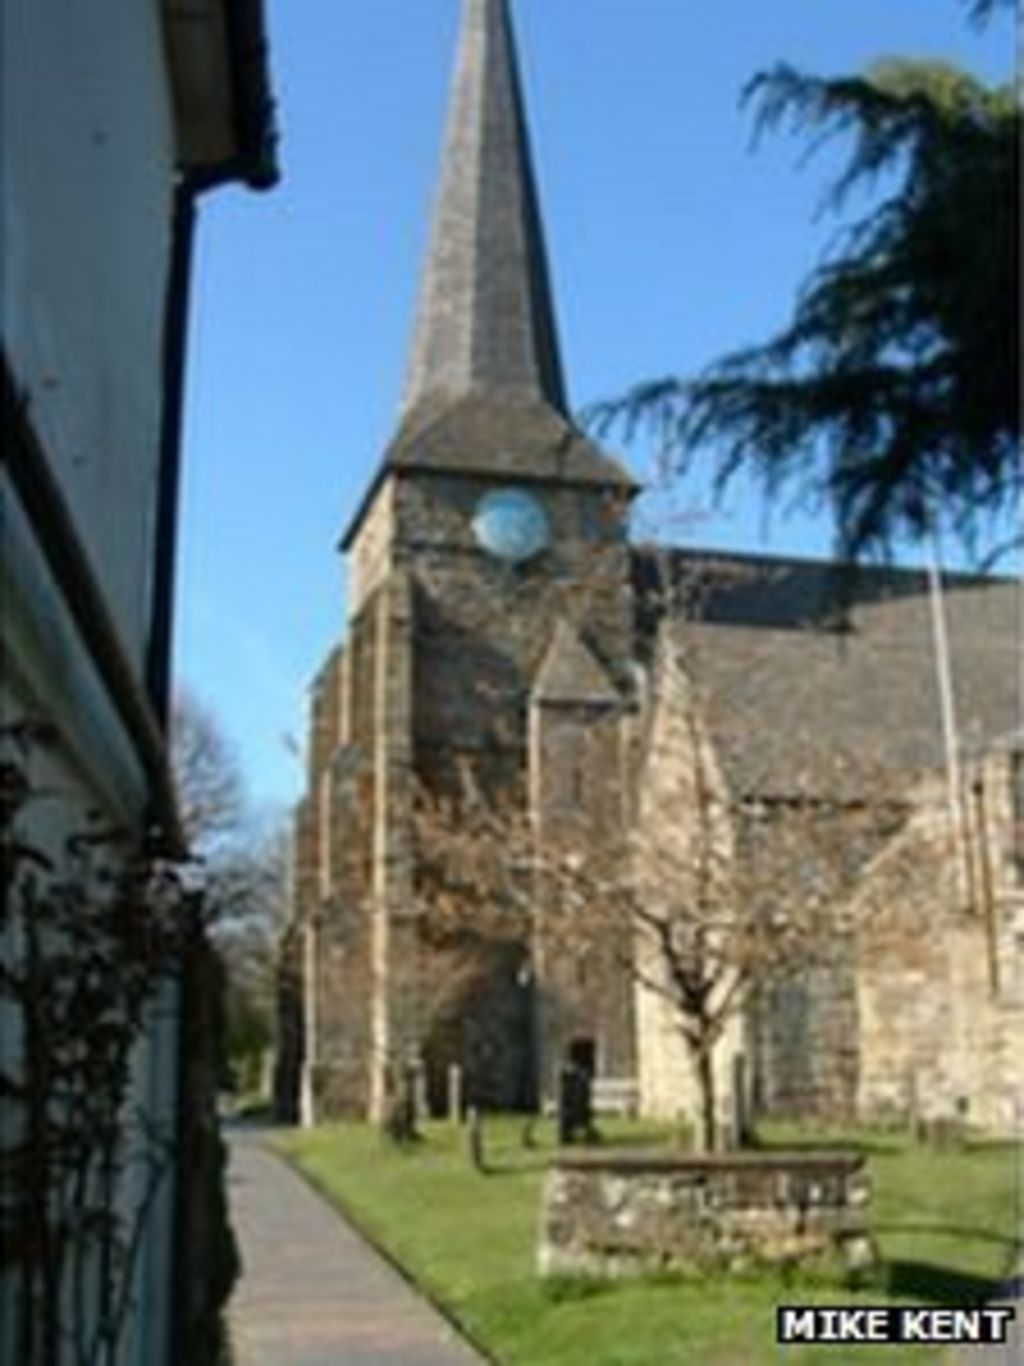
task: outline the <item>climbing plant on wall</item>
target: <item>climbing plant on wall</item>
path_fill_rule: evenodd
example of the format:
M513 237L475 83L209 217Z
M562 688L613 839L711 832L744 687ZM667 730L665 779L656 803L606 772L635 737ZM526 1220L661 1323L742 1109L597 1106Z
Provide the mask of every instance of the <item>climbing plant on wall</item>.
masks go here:
M140 1055L164 989L179 975L192 947L200 909L183 876L183 867L156 858L132 838L93 819L54 842L53 802L60 798L34 780L33 759L52 739L47 725L22 721L3 730L0 760L0 1014L7 1043L0 1057L0 1105L5 1113L0 1151L0 1274L13 1289L16 1360L23 1366L47 1366L70 1360L77 1366L104 1366L117 1360L133 1310L139 1260L159 1201L180 1158L176 1118L157 1114L139 1098Z

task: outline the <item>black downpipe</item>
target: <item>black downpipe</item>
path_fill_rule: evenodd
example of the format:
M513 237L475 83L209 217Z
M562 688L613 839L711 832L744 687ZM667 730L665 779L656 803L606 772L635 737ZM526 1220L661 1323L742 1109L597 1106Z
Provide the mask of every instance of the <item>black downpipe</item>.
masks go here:
M204 925L200 899L184 907L179 970L175 1121L176 1154L172 1220L172 1306L168 1350L169 1366L208 1366L222 1358L218 1335L220 1315L237 1271L237 1255L225 1202L226 1150L218 1131L216 1103L220 1061L222 990L219 962ZM166 299L163 356L163 406L156 514L152 616L146 663L147 685L154 712L167 740L171 713L174 617L189 321L198 200L201 193L222 181L214 175L184 175L175 191L170 265Z
M189 177L183 177L175 188L172 224L171 256L166 297L163 348L163 394L155 526L154 563L149 640L146 663L146 685L158 722L166 732L170 715L172 667L172 649L177 561L177 531L181 481L183 425L192 265L194 253L197 190Z
M173 669L173 640L178 554L178 529L183 457L183 438L187 372L188 331L199 187L194 177L181 176L174 192L171 250L165 303L162 372L163 391L155 523L151 620L146 662L146 686L157 721L169 743ZM204 1003L200 968L204 955L204 939L198 907L186 908L178 979L178 1023L176 1043L175 1159L172 1226L172 1305L168 1359L172 1366L187 1366L196 1346L196 1304L197 1262L201 1262L204 1250L196 1245L200 1234L194 1189L204 1176L201 1137L211 1117L195 1113L204 1104L202 1067L197 1075L196 1034L191 1022Z

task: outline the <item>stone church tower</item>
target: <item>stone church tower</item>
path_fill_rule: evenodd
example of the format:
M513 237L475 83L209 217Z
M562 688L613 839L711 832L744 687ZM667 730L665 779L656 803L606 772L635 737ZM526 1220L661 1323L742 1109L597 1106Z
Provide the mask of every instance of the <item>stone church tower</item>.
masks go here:
M350 565L347 641L328 661L315 684L309 794L298 812L297 894L304 937L306 1022L304 1105L318 1114L381 1113L397 1069L423 1065L436 1104L450 1064L461 1064L472 1099L504 1107L531 1103L569 1048L609 1076L633 1073L632 993L625 977L586 980L578 967L558 981L559 953L509 938L485 945L468 927L473 969L465 970L466 927L451 941L430 932L415 815L417 804L475 794L533 831L602 833L605 846L622 831L631 740L633 607L625 518L634 489L627 473L580 434L569 414L507 0L466 0L438 198L398 429L342 542Z

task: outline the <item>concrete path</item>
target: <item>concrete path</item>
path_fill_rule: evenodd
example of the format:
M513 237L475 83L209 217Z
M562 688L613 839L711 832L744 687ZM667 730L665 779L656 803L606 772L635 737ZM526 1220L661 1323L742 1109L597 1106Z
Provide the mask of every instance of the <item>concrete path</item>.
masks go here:
M1019 1280L1006 1287L1006 1297L1001 1297L994 1303L1004 1307L1012 1307L1017 1311L1005 1345L999 1346L960 1348L952 1357L951 1366L1022 1366L1024 1359L1024 1288Z
M479 1366L482 1360L428 1304L316 1194L287 1165L261 1145L258 1134L238 1133L230 1136L229 1190L233 1220L243 1261L243 1273L229 1310L235 1366Z

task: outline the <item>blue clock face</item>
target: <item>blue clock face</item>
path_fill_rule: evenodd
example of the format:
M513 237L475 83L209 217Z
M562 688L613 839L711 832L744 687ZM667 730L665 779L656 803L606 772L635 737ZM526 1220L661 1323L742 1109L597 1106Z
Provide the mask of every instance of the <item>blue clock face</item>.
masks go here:
M482 548L495 557L514 564L525 562L546 548L550 540L550 531L547 517L542 505L530 494L515 487L489 493L480 499L473 518L474 535Z

